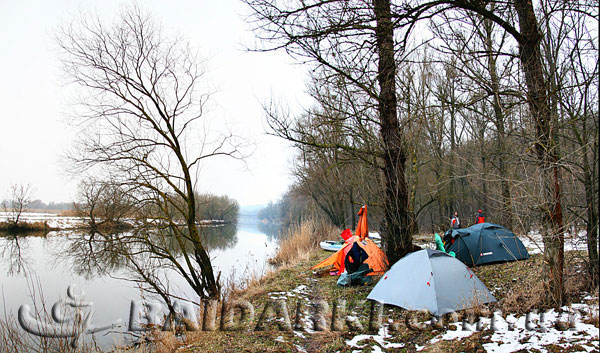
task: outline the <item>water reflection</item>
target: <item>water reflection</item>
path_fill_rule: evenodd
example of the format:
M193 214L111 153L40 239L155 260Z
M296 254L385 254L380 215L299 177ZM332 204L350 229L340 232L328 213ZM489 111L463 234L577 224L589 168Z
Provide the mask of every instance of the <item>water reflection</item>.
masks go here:
M72 272L88 280L96 276L122 272L128 268L128 256L137 253L141 254L147 249L142 249L139 242L132 241L134 238L130 232L110 233L95 232L91 233L77 232L58 232L54 234L65 239L61 246L50 248L49 252L53 267L60 267L67 268ZM221 250L233 247L237 242L237 224L233 223L222 226L201 228L203 243L208 250ZM8 263L10 273L18 272L27 264L26 250L22 252L22 248L27 246L26 236L19 242L18 238L6 244L2 249L3 258L12 260ZM192 250L193 244L185 239L182 244L173 237L162 237L156 234L149 233L147 236L156 244L160 244L174 256L181 256L183 250ZM163 263L161 267L169 266Z
M0 247L0 256L3 260L2 262L6 267L7 276L25 275L31 265L29 246L28 238L14 235L8 233L0 232L0 236L4 241Z
M205 246L208 250L221 249L225 249L233 247L238 241L237 237L237 233L238 229L237 223L233 223L229 224L226 224L222 226L210 227L202 227L199 229Z
M68 240L58 247L52 249L51 253L53 266L57 267L68 268L71 272L80 276L86 279L90 279L94 277L118 272L126 268L127 260L122 248L126 245L118 241L119 237L119 233L94 233L76 233L64 234L58 233L58 235L66 235Z
M0 290L3 294L3 303L0 307L0 317L11 313L15 315L20 305L33 303L42 296L32 297L31 292L43 291L43 301L50 306L64 294L67 287L73 284L85 291L87 300L93 301L98 322L113 322L117 317L127 321L131 301L156 300L153 296L141 292L141 287L148 287L138 280L143 280L135 270L127 256L136 253L140 244L127 242L132 237L131 233L91 233L63 231L51 232L46 236L40 237L28 236L16 237L0 233ZM218 227L201 227L203 242L210 251L210 256L216 273L220 273L224 284L229 279L242 281L265 270L267 266L267 260L276 250L275 231L266 236L255 220ZM197 301L196 295L182 276L167 265L161 265L146 253L138 253L138 264L148 265L144 274L160 281L164 289ZM174 254L180 254L181 244L175 244L173 237L160 237L149 232L148 236L158 245ZM112 332L109 336L96 337L100 345L109 346L116 340L130 336ZM30 284L35 282L35 289Z
M278 239L281 237L282 225L279 223L268 222L266 223L258 221L257 224L259 231L267 235L269 238L274 239Z

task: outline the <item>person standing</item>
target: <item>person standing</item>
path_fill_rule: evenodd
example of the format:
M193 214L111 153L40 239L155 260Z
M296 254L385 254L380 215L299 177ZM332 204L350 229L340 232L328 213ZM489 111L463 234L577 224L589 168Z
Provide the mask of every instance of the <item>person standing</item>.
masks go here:
M451 220L451 226L453 229L457 229L460 228L460 222L457 211L456 212L455 210L454 215Z
M481 209L479 209L476 218L475 224L483 223L485 222L485 218L483 214Z

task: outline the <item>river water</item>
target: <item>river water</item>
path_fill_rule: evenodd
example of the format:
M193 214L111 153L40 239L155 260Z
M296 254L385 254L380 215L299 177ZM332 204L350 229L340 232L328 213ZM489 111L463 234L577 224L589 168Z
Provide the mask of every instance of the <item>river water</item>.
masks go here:
M107 348L115 344L128 344L135 338L128 329L132 307L139 311L140 303L159 302L158 298L142 292L136 283L130 280L132 276L121 258L108 255L94 261L90 260L89 249L86 245L89 235L67 231L49 232L46 236L32 236L14 237L0 234L0 316L0 320L18 316L19 308L27 308L30 312L41 311L51 312L52 307L57 301L68 299L67 292L71 286L72 298L93 304L85 307L86 313L93 308L92 326L100 327L121 322L120 326L83 336L84 342L94 341L102 348ZM268 268L267 259L274 254L278 243L276 235L260 227L256 219L241 218L236 225L206 228L204 232L215 274L220 273L221 282L234 281L238 283L251 276L261 276ZM198 297L190 290L189 286L181 276L169 271L168 276L170 291L198 303ZM25 334L34 337L18 327Z

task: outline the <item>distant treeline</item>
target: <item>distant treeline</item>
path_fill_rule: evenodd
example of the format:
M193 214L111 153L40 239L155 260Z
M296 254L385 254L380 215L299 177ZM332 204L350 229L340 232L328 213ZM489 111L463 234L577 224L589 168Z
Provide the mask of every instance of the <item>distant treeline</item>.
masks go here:
M237 201L225 195L201 194L197 194L196 199L197 203L196 220L215 220L224 221L228 223L233 223L237 221L239 210L239 205Z
M322 210L314 207L304 196L296 193L292 189L283 195L277 202L271 202L264 208L258 212L258 218L264 222L273 223L278 223L285 227L294 224L300 224L302 220L308 217L324 217Z
M73 209L73 203L71 202L61 202L57 203L53 202L46 203L38 199L30 202L28 206L29 209L42 210L69 210Z
M41 200L37 199L36 200L30 201L26 203L26 211L37 210L61 210L59 211L68 210L73 210L73 202L52 202L46 203ZM7 208L12 208L10 207L12 200L4 200L0 202L0 205L6 205Z

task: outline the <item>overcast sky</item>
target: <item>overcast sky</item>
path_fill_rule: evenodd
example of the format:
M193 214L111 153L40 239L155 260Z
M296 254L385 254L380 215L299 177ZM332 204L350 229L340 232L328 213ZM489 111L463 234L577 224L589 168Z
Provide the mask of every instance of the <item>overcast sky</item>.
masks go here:
M223 160L213 161L202 169L200 191L228 195L238 200L241 205L259 204L278 199L290 183L289 166L292 159L292 149L283 141L265 134L265 124L261 104L274 96L292 107L297 107L308 102L305 92L305 78L303 69L283 53L268 54L245 52L245 45L252 42L254 37L244 19L248 11L238 0L219 0L161 1L138 1L143 9L148 11L168 29L181 35L209 59L206 65L211 81L218 91L214 96L210 113L212 118L226 120L236 132L256 142L256 149L245 165L239 162ZM60 160L74 137L64 118L69 109L68 103L73 87L64 84L66 76L61 72L57 46L53 36L58 26L76 18L79 11L96 12L103 18L110 19L116 17L121 6L130 2L111 0L52 0L20 1L0 0L0 198L7 197L9 186L14 183L32 184L36 197L46 202L74 201L78 181L67 178Z

